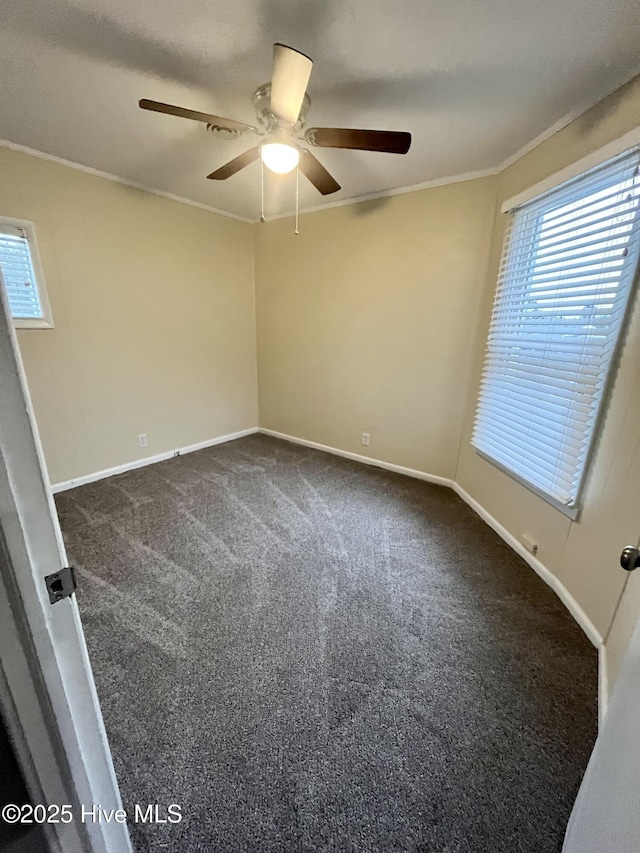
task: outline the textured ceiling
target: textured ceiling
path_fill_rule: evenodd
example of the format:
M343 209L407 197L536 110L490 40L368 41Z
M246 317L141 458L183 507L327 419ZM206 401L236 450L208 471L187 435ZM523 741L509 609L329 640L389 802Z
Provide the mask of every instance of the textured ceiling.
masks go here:
M640 2L631 0L340 0L5 0L0 37L0 138L255 221L260 211L260 166L257 162L222 184L205 180L208 173L254 144L251 136L226 141L207 132L203 124L140 110L136 102L144 97L256 123L250 99L255 87L270 80L272 42L284 41L312 57L314 66L308 91L312 101L308 124L412 131L413 145L407 156L320 149L314 151L344 189L324 199L301 176L300 195L302 209L495 167L567 114L579 111L640 72ZM270 178L266 190L267 213L275 214L292 209L294 177Z

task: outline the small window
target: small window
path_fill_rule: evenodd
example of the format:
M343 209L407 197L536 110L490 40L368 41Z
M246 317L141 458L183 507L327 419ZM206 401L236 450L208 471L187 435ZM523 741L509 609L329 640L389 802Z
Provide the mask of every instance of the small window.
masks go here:
M635 285L640 243L640 152L636 148L512 210L503 249L471 444L483 455L574 519L577 515L592 446L607 389L620 347L623 329Z
M35 231L32 223L20 220L0 218L0 269L12 317L17 328L53 328L53 321L47 295L35 237Z

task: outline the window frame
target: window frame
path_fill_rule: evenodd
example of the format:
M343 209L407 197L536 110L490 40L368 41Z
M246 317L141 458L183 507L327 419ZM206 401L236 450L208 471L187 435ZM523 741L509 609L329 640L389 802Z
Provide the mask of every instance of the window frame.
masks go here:
M7 293L5 292L12 322L15 329L54 329L53 316L47 290L44 273L37 241L35 226L32 221L20 219L12 217L0 216L0 231L4 226L23 230L28 245L35 278L35 283L42 312L42 318L17 318L13 316ZM2 274L0 269L0 280ZM4 282L1 283L4 289Z
M602 391L574 501L570 506L566 504L509 467L506 463L494 458L471 442L476 454L574 521L578 521L584 504L584 499L611 398L612 390L629 330L631 316L636 309L640 298L640 247L637 251L627 301L602 387ZM535 185L504 202L500 210L503 215L514 214L518 208L544 199L547 195L551 196L565 184L581 178L616 157L640 146L640 128L637 128ZM502 238L502 257L504 256L505 242L509 237L509 229L505 226ZM532 234L532 244L539 239L538 222ZM477 396L475 409L474 430L480 404L480 395ZM485 342L485 353L482 364L484 369L491 319ZM541 221L543 212L539 210L535 216ZM494 294L494 307L499 284L498 280ZM531 252L531 268L536 252ZM527 278L532 274L528 269Z

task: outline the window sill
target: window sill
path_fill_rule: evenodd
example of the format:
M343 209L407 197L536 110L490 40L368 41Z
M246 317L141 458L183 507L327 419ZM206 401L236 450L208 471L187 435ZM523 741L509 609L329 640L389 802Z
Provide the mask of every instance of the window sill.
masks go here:
M516 482L531 492L566 516L574 522L579 522L580 518L581 506L576 506L570 507L563 504L537 487L531 484L503 464L493 458L485 452L472 445L475 452L483 459L497 468Z
M13 319L14 328L19 329L53 329L54 327L53 323L45 319Z

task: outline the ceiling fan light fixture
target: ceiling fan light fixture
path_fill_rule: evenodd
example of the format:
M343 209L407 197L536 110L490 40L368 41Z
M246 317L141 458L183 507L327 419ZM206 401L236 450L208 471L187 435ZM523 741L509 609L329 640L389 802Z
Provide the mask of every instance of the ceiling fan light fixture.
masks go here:
M291 145L285 143L272 141L263 143L261 147L261 155L263 163L273 172L280 174L286 174L290 172L295 168L299 161L299 150Z
M139 100L140 108L205 123L208 129L216 133L231 136L252 132L262 138L257 144L220 166L206 178L223 182L260 158L262 191L264 195L264 166L276 174L287 174L296 169L324 196L340 191L340 185L307 147L301 147L305 142L316 148L330 148L400 154L407 154L411 144L411 136L409 132L327 127L306 128L306 117L311 101L306 90L313 63L307 56L287 45L276 43L274 47L271 81L260 86L254 91L253 102L258 122L257 127L232 119L147 99ZM298 198L298 171L296 177L296 198Z

